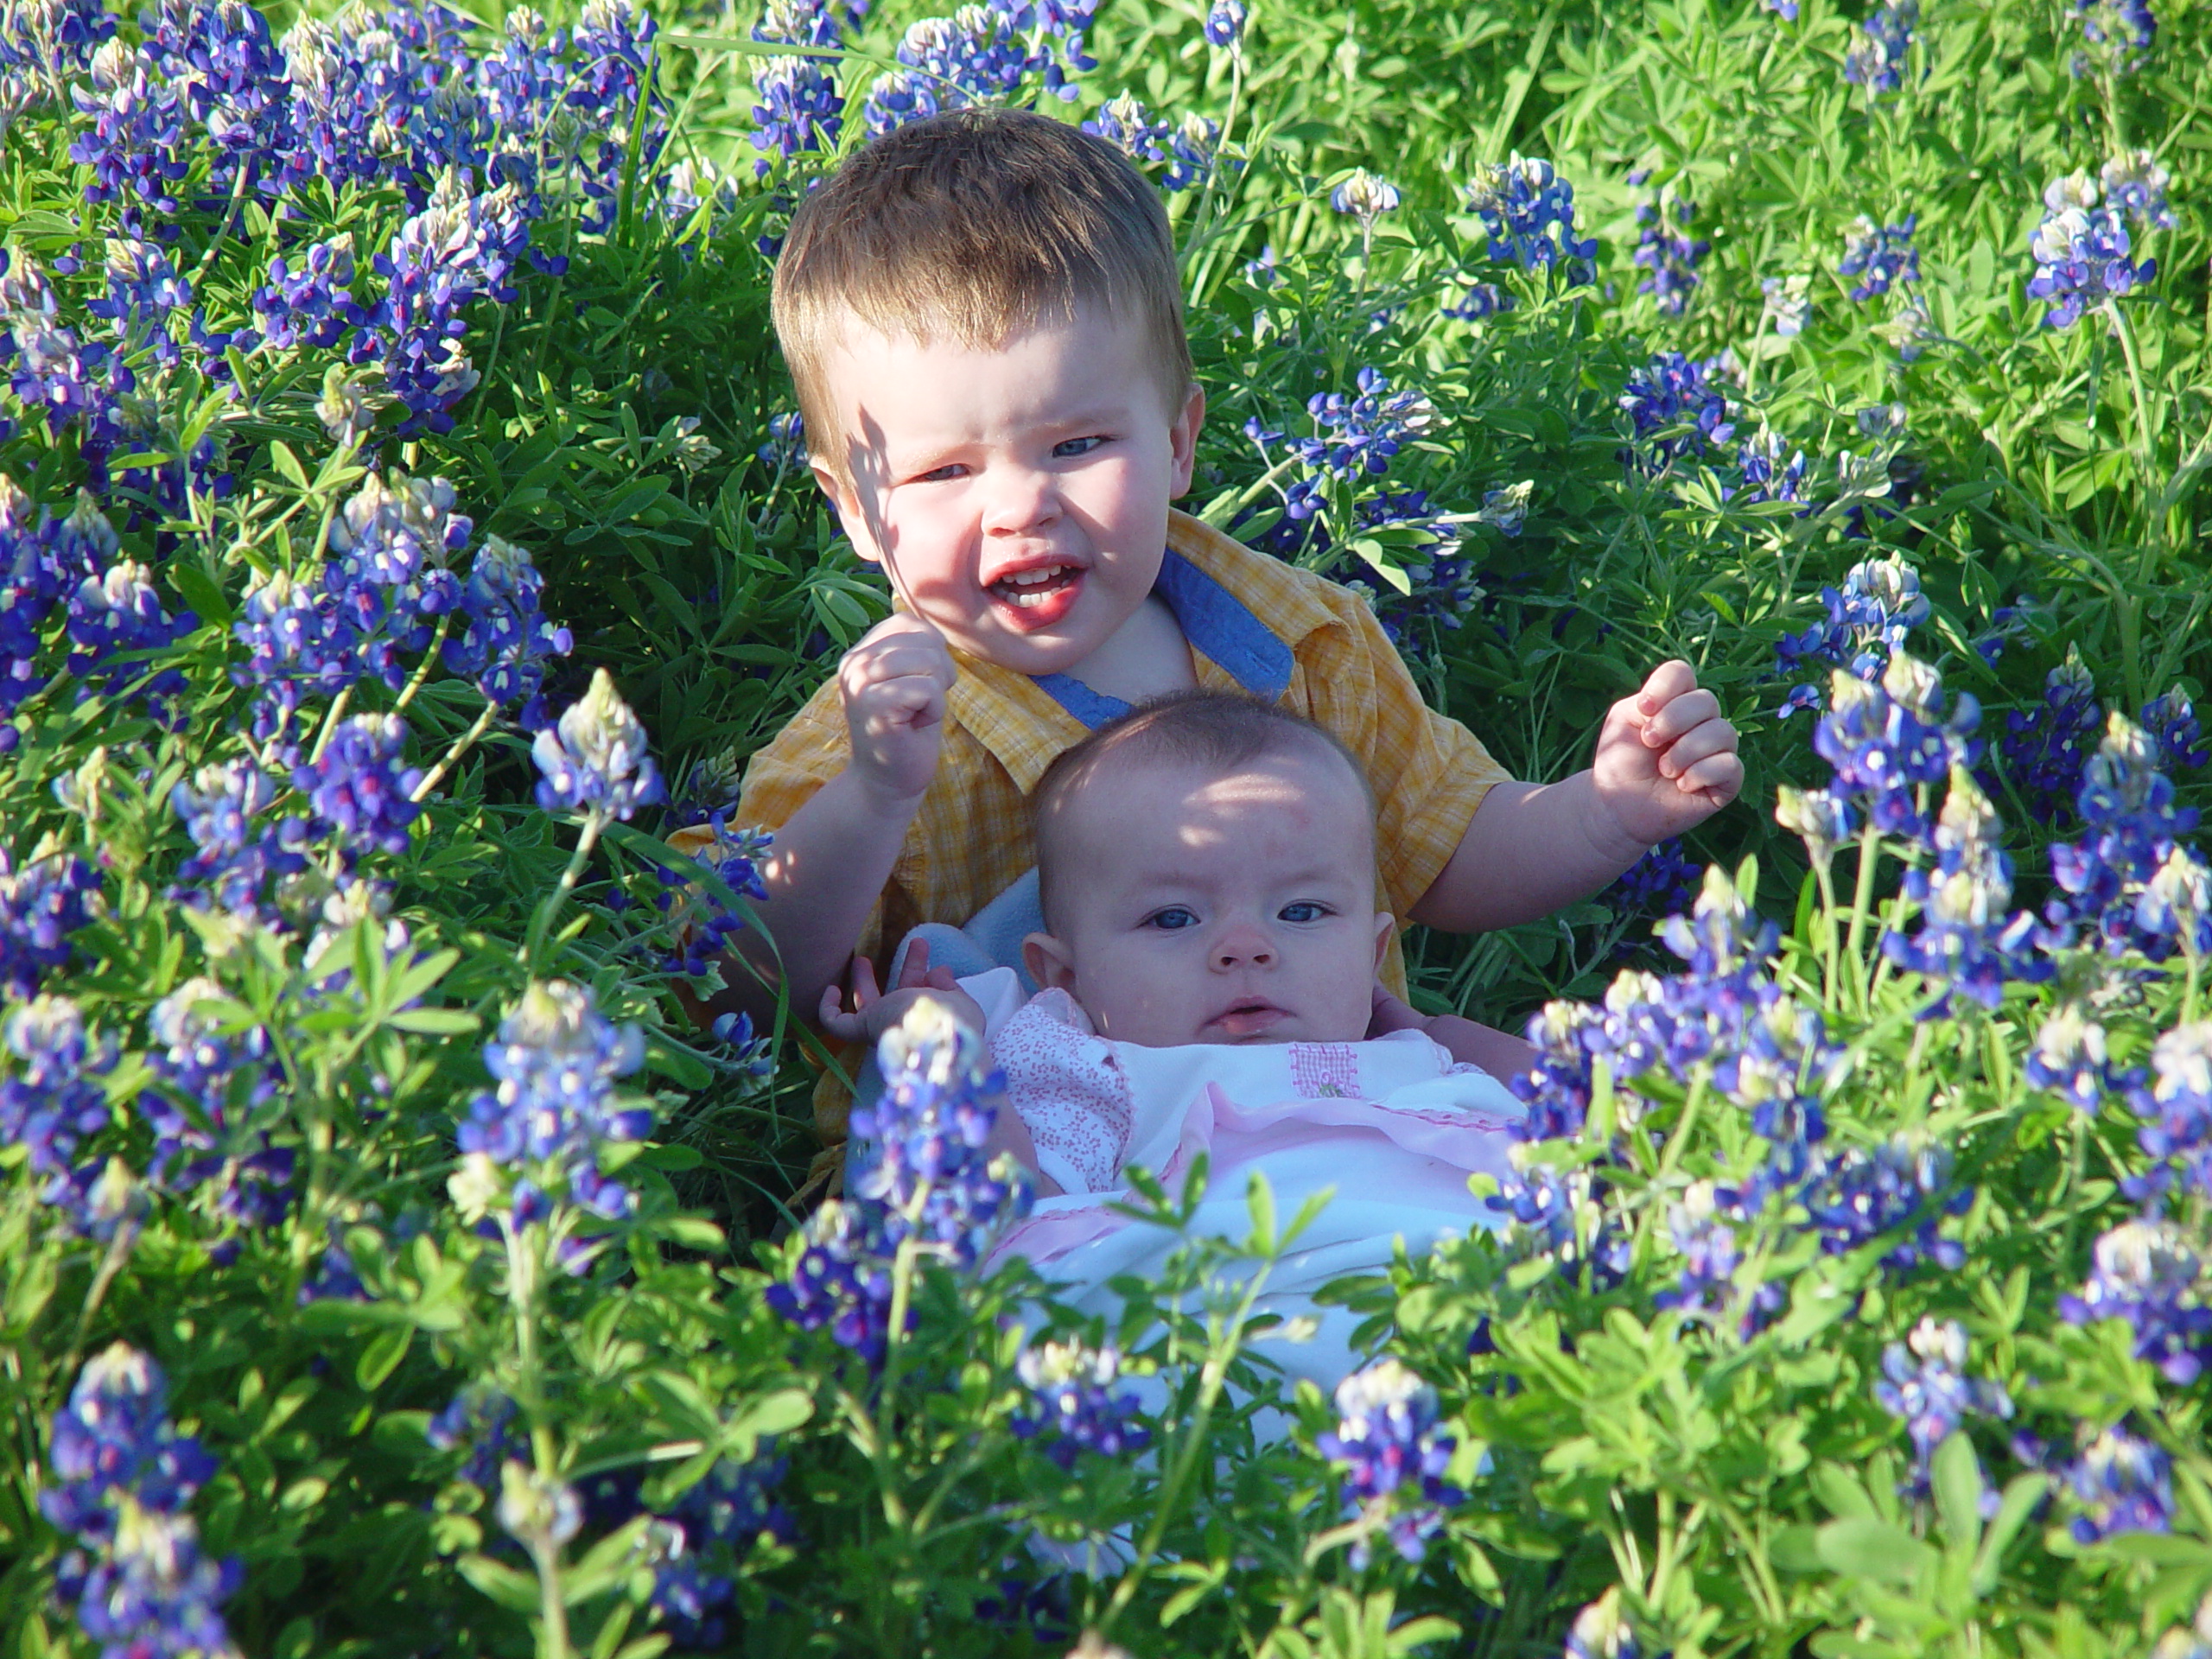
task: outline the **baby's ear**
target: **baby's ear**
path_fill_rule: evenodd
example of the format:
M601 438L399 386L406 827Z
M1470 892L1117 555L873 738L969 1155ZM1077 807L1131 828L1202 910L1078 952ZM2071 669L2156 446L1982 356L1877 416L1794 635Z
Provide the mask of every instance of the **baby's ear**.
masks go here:
M1072 992L1076 977L1071 952L1063 942L1046 932L1028 933L1022 944L1023 962L1030 978L1041 988L1058 988Z
M1378 975L1387 955L1388 948L1395 929L1395 918L1388 911L1376 913L1375 966Z

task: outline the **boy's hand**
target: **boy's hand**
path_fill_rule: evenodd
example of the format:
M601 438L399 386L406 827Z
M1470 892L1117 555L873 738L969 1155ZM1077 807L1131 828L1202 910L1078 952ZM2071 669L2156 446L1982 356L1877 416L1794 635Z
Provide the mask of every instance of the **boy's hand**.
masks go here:
M914 800L925 791L933 775L941 741L948 693L957 672L942 636L931 626L909 613L895 614L870 631L840 662L839 683L849 730L854 772L873 790L900 802Z
M851 962L852 1010L847 1011L840 988L834 983L825 989L818 1011L818 1022L826 1032L841 1040L874 1043L899 1021L916 1001L926 995L947 1004L958 1021L981 1036L986 1021L980 1005L959 987L950 968L930 966L927 942L918 939L908 951L896 989L880 994L872 963L857 954Z
M1720 715L1717 697L1697 685L1691 664L1676 658L1659 665L1639 692L1612 705L1601 732L1592 772L1598 798L1615 832L1641 849L1691 829L1736 798L1745 780L1736 729Z

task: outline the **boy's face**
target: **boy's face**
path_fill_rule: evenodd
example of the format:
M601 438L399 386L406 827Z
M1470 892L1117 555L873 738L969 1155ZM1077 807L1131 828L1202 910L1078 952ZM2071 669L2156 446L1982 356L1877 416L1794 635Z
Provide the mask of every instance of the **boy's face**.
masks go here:
M1072 322L1044 323L991 350L886 336L856 320L825 364L825 392L836 412L846 475L817 461L814 471L861 557L887 564L895 588L959 650L1029 675L1074 671L1129 619L1151 593L1163 556L1169 500L1188 487L1204 397L1194 390L1174 409L1161 388L1142 327L1086 307Z
M1054 935L1032 934L1024 950L1033 979L1071 992L1103 1036L1146 1046L1360 1040L1370 1025L1373 985L1392 921L1376 911L1373 829L1366 797L1340 757L1311 744L1259 758L1223 777L1185 763L1139 760L1107 769L1066 798L1055 839Z

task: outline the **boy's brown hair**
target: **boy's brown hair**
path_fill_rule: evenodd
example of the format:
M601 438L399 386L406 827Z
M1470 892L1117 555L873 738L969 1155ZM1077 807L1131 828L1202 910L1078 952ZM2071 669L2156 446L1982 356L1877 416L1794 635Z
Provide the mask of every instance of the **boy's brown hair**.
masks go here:
M1157 193L1112 144L1050 118L1018 111L962 109L907 124L857 149L795 213L773 276L772 316L795 385L810 452L840 478L848 476L843 441L824 392L824 363L850 316L893 336L926 341L949 337L972 349L990 350L1039 321L1072 320L1082 304L1099 305L1119 321L1139 321L1149 336L1170 417L1178 412L1193 381L1173 239Z
M1102 725L1054 759L1028 796L1033 841L1038 853L1041 906L1050 927L1054 911L1052 889L1065 875L1057 841L1065 834L1063 817L1066 799L1116 764L1180 764L1224 776L1262 757L1319 749L1341 760L1363 792L1371 817L1375 804L1372 785L1357 758L1336 734L1315 722L1245 693L1195 689L1150 698Z

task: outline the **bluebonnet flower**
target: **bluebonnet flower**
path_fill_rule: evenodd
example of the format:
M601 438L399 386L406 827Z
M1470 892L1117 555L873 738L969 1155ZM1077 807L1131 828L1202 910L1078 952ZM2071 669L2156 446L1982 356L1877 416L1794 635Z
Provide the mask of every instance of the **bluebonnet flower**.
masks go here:
M2052 826L2070 818L2087 761L2105 721L2093 678L2075 652L2070 651L2066 662L2048 673L2043 702L2028 709L2012 711L2006 717L2007 734L2000 747L2002 773L2037 821ZM1985 774L1993 787L1996 781L1994 772Z
M1007 8L979 4L964 5L955 16L925 18L909 27L895 53L901 69L884 73L871 87L863 116L871 137L910 121L950 109L1008 103L1015 99L1027 79L1036 75L1046 91L1070 101L1076 96L1067 74L1096 67L1082 47L1095 0L1060 3ZM1033 46L1023 33L1041 24L1046 36Z
M1900 89L1905 64L1920 17L1917 0L1878 0L1873 10L1860 24L1866 39L1854 46L1846 57L1843 73L1847 82L1866 86L1871 98Z
M1395 211L1401 204L1401 192L1389 181L1363 168L1357 168L1331 192L1330 205L1335 212L1357 218L1363 232L1371 233L1374 225L1382 214Z
M396 857L407 850L410 828L423 809L412 798L424 774L405 762L408 725L396 714L348 716L333 731L320 759L308 761L296 770L291 781L310 806L309 835L334 842L348 868L361 855L374 849Z
M84 693L140 701L158 724L174 728L183 717L175 700L188 689L181 671L158 660L159 655L198 629L199 618L188 609L169 616L152 587L150 569L133 561L121 560L97 577L86 575L69 599L67 633L75 648L68 657L68 671L85 683ZM113 659L126 653L141 655L143 660L119 664Z
M1910 1496L1924 1499L1930 1495L1930 1468L1936 1451L1974 1414L2007 1420L2012 1414L2012 1402L2000 1383L1963 1375L1968 1350L1966 1332L1960 1324L1923 1316L1904 1342L1887 1344L1882 1360L1883 1379L1875 1384L1875 1397L1886 1411L1904 1421L1915 1452L1910 1477L1901 1488Z
M662 1516L657 1527L666 1553L657 1567L652 1601L663 1612L671 1633L685 1646L709 1647L721 1641L726 1627L711 1614L734 1599L734 1584L724 1573L708 1569L707 1561L732 1567L743 1560L764 1535L788 1540L794 1533L790 1517L772 1495L787 1470L787 1459L770 1454L772 1442L764 1440L750 1463L721 1458Z
M1533 493L1534 480L1526 479L1515 484L1485 491L1482 507L1472 515L1471 522L1488 525L1507 537L1519 537L1525 524L1528 506Z
M235 1560L217 1563L202 1558L186 1504L215 1472L216 1462L194 1438L177 1434L168 1418L165 1377L153 1359L118 1342L86 1362L52 1427L48 1457L51 1478L39 1495L39 1509L49 1522L77 1542L55 1569L55 1595L106 1655L233 1651L217 1606L241 1585L243 1570Z
M2163 767L2196 769L2205 766L2209 752L2201 746L2202 728L2188 696L2177 686L2145 706L2140 714L2140 723L2146 734L2158 744Z
M1896 289L1891 316L1870 327L1869 333L1897 353L1900 362L1909 364L1916 360L1930 343L1939 342L1942 337L1935 327L1928 300L1915 288Z
M613 1025L597 1011L588 989L558 980L533 983L483 1054L497 1087L474 1095L457 1135L461 1152L517 1171L519 1176L512 1208L518 1220L525 1218L537 1195L567 1196L602 1219L616 1220L634 1213L638 1197L598 1167L601 1145L640 1141L652 1127L651 1108L617 1097L617 1080L635 1071L644 1058L644 1038L635 1025Z
M505 1394L481 1383L467 1387L431 1419L424 1435L433 1447L441 1451L463 1450L467 1455L453 1478L489 1491L504 1462L527 1452L527 1438L515 1426L516 1403Z
M113 1062L113 1045L91 1042L76 1005L66 998L42 995L13 1007L0 1032L0 1042L17 1063L11 1075L0 1081L0 1146L25 1146L30 1172L50 1178L57 1198L73 1174L73 1161L83 1141L107 1125L111 1115L99 1075Z
M85 302L87 314L109 319L118 340L128 349L149 345L158 363L169 366L181 359L181 353L166 324L169 315L189 305L193 296L189 283L178 276L166 251L128 236L109 238L105 255L106 295Z
M1141 1405L1134 1392L1115 1388L1122 1375L1122 1357L1112 1345L1096 1350L1072 1340L1027 1347L1017 1362L1017 1373L1032 1398L1012 1421L1014 1432L1024 1439L1042 1436L1042 1448L1061 1468L1072 1470L1079 1455L1087 1450L1113 1459L1141 1450L1150 1442L1150 1432L1140 1420Z
M540 607L544 581L524 549L491 536L478 550L454 608L465 622L460 632L445 642L442 658L449 671L471 677L487 702L500 705L522 704L518 720L525 729L535 731L544 724L540 692L549 657L567 655L574 645L570 630L547 621Z
M1935 868L1907 870L1903 892L1922 908L1922 925L1911 936L1885 929L1881 947L1890 962L1928 978L1936 994L1919 1017L1934 1018L1949 1011L1952 995L1961 993L1989 1009L1999 1006L2007 982L2047 978L2054 965L2034 951L2037 918L2027 910L2007 914L2012 890L2011 861L2002 850L2000 824L1986 797L1964 767L1956 767L1934 832Z
M88 897L100 892L99 876L84 860L41 845L18 871L7 848L0 845L0 989L22 998L35 995L48 971L67 964L73 953L68 937L88 920Z
M411 477L396 473L370 475L330 524L330 557L321 583L359 655L359 666L396 690L406 681L402 656L418 654L429 645L435 619L454 611L461 601L461 585L448 566L449 556L466 546L474 521L453 511L456 493L446 479Z
M2101 1236L2095 1243L2092 1272L2081 1296L2062 1295L2059 1312L2069 1323L2080 1325L2107 1319L2124 1319L2133 1329L2134 1357L2157 1364L2167 1379L2180 1388L2195 1382L2212 1358L2212 1306L2206 1306L2201 1290L2202 1262L2176 1227L2164 1221L2129 1220Z
M2171 175L2151 150L2137 149L2108 158L2100 170L2100 179L2107 202L2146 230L2174 228L2177 220L2166 195Z
M1209 44L1216 48L1234 50L1239 48L1249 16L1248 8L1242 0L1212 0L1203 22L1203 32Z
M1477 282L1464 287L1458 302L1440 307L1440 315L1471 322L1511 309L1516 303L1513 296L1492 283Z
M2084 829L2079 842L2053 843L2050 854L2056 893L2046 906L2047 943L2056 947L2071 944L2085 926L2107 952L2116 956L2132 948L2162 961L2181 943L2170 929L2144 926L2171 909L2155 903L2139 918L2139 909L2152 879L2166 863L2178 840L2196 828L2196 811L2174 805L2174 786L2163 770L2164 747L2142 728L2115 711L2108 715L2105 738L2087 765L2075 804Z
M1638 283L1637 292L1651 295L1660 311L1669 316L1681 316L1700 280L1695 267L1711 248L1710 241L1688 237L1686 230L1694 218L1694 206L1688 199L1661 191L1636 208L1636 219L1641 229L1632 262L1649 273ZM1649 175L1641 171L1630 174L1631 186L1643 184Z
M2156 17L2147 0L2074 0L2073 9L2081 21L2085 44L2097 51L2075 54L2072 65L2075 74L2082 76L2101 66L2118 76L2133 73L2146 60L2156 36Z
M1731 1322L1739 1338L1747 1340L1771 1323L1786 1304L1784 1286L1770 1281L1758 1283L1746 1296L1735 1281L1742 1262L1736 1230L1720 1217L1720 1198L1713 1182L1697 1182L1686 1191L1682 1203L1669 1209L1669 1234L1683 1262L1676 1284L1654 1296L1656 1306L1679 1309L1686 1318L1717 1327Z
M1972 1205L1972 1188L1950 1188L1951 1159L1947 1149L1900 1135L1871 1151L1857 1148L1820 1158L1798 1197L1824 1255L1841 1255L1901 1232L1906 1235L1881 1256L1882 1266L1894 1272L1909 1272L1924 1260L1954 1272L1966 1261L1963 1247L1938 1235L1942 1218L1962 1213Z
M1770 319L1778 335L1793 338L1802 334L1811 319L1814 306L1810 296L1811 279L1808 274L1796 273L1784 276L1779 276L1763 278L1760 284L1763 296L1762 325Z
M2131 260L2132 240L2122 213L2111 206L2096 206L2097 185L2084 174L2048 186L2044 196L2046 211L2031 239L2030 250L2037 268L2025 287L2029 296L2046 303L2045 327L2061 330L2072 327L2087 311L2106 306L2152 278L2158 264L2154 258Z
M2085 1440L2078 1458L2063 1470L2067 1485L2083 1510L2070 1524L2076 1541L2087 1546L2123 1531L2163 1533L2171 1530L2173 1506L2170 1457L2162 1448L2116 1424Z
M678 947L665 965L671 969L696 976L704 975L726 950L731 938L749 925L741 912L727 908L719 897L696 882L696 874L662 867L658 870L663 885L656 901L660 910L671 915ZM709 816L714 838L693 855L696 865L714 873L738 898L759 900L768 897L758 870L773 838L761 830L731 831L721 811Z
M1649 849L1599 896L1624 916L1671 916L1685 911L1694 900L1702 871L1698 865L1685 856L1679 837L1662 841Z
M1573 187L1545 160L1522 157L1516 151L1505 162L1487 164L1465 190L1468 209L1482 218L1488 235L1490 257L1494 260L1510 259L1524 270L1558 267L1571 281L1594 281L1597 239L1576 238Z
M828 1327L835 1342L859 1355L872 1366L880 1363L887 1343L893 1287L892 1268L896 1249L885 1236L881 1208L830 1199L808 1217L801 1230L801 1246L785 1281L770 1286L765 1294L769 1306L788 1320L808 1331ZM909 1305L909 1329L915 1313Z
M1360 368L1355 378L1358 395L1349 398L1338 392L1317 393L1308 400L1307 410L1317 429L1314 437L1291 440L1288 448L1309 466L1333 480L1382 474L1403 443L1426 431L1434 413L1425 394L1412 387L1391 392L1389 381L1377 370L1370 366Z
M1619 1588L1609 1587L1599 1599L1582 1607L1569 1628L1563 1650L1563 1659L1640 1659L1640 1649L1630 1623L1621 1611ZM1791 3L1789 15L1794 16L1796 7Z
M1851 291L1851 298L1860 302L1901 285L1919 281L1918 251L1912 244L1917 217L1910 213L1901 225L1880 226L1868 215L1860 215L1847 235L1846 252L1839 266L1840 275L1859 276L1859 282Z
M85 194L88 202L120 201L119 226L132 237L148 233L147 213L160 219L177 213L183 204L174 193L190 171L191 143L181 98L148 52L111 38L90 59L86 80L71 82L68 93L79 116L91 118L89 126L79 129L69 149L69 159L92 170Z
M1733 434L1726 397L1719 384L1723 370L1719 358L1694 362L1677 352L1656 353L1647 364L1631 371L1618 405L1629 414L1633 425L1631 447L1621 452L1623 462L1645 473L1662 473L1676 460L1695 460L1709 444L1725 443Z
M268 283L254 293L252 305L264 347L280 352L301 344L322 349L336 345L346 332L353 306L352 286L356 276L352 233L344 232L310 245L289 258L280 256L270 261Z
M309 695L333 696L355 683L362 675L361 631L318 577L298 581L279 569L250 581L233 635L248 648L248 663L232 671L235 683L258 686L251 724L252 736L263 744L280 740L283 759L291 762L298 759L287 737L294 716Z
M2152 1079L2147 1083L2139 1074L2127 1080L2126 1095L2140 1124L2137 1141L2155 1162L2143 1175L2122 1178L2121 1190L2138 1202L2158 1200L2180 1177L2195 1192L2212 1194L2212 1025L2201 1022L2179 1026L2162 1034L2152 1050Z
M2077 1000L2069 999L2055 1007L2038 1029L2035 1043L2024 1059L2023 1072L2031 1086L2059 1093L2082 1110L2095 1112L2105 1096L2119 1084L2109 1062L2105 1029Z
M803 417L796 410L779 412L771 416L766 425L766 439L756 453L762 463L779 472L798 474L808 466Z
M179 1193L200 1192L217 1217L243 1227L268 1227L281 1219L289 1209L296 1156L290 1148L274 1146L267 1134L245 1127L249 1114L274 1096L278 1085L269 1033L259 1025L225 1033L221 1015L209 1005L230 998L219 984L203 976L188 981L155 1006L149 1017L149 1065L167 1090L148 1090L139 1096L139 1110L157 1137L148 1177L155 1185ZM234 1241L219 1248L226 1256L238 1248Z
M1083 124L1083 130L1111 143L1135 163L1169 163L1160 183L1168 191L1179 191L1203 182L1211 168L1217 128L1202 118L1188 117L1180 124L1154 118L1142 103L1126 92L1101 106L1093 118Z
M787 159L802 153L834 151L842 128L844 100L828 59L792 54L757 60L752 71L756 92L752 142L762 156L755 163L756 175L764 176L772 170L771 154ZM753 39L765 42L826 48L836 45L840 32L835 10L826 0L772 0L752 30Z
M1404 1560L1418 1563L1426 1553L1426 1541L1442 1527L1445 1510L1463 1501L1464 1494L1443 1480L1457 1442L1440 1428L1435 1390L1397 1359L1386 1357L1354 1371L1338 1384L1333 1395L1340 1420L1335 1430L1317 1436L1317 1450L1344 1471L1342 1497L1347 1513L1376 1522ZM1364 1568L1371 1553L1364 1535L1352 1546L1354 1568Z
M1486 1207L1504 1218L1501 1230L1508 1254L1516 1262L1544 1262L1568 1281L1580 1281L1586 1268L1590 1288L1602 1292L1624 1281L1630 1262L1630 1241L1603 1203L1605 1189L1586 1169L1558 1173L1527 1158L1516 1146L1512 1174L1484 1201Z
M1815 728L1813 747L1835 772L1830 792L1886 834L1925 841L1929 828L1921 798L1929 787L1948 777L1954 766L1972 765L1980 749L1972 734L1979 721L1979 705L1968 693L1948 700L1936 671L1897 648L1878 681L1870 682L1840 668L1830 677L1830 708Z
M118 23L99 0L19 0L0 10L0 98L11 111L61 100L66 85L84 72L96 49L113 35Z
M647 749L645 733L604 669L599 669L585 696L537 734L531 753L542 776L536 794L540 807L546 811L575 810L626 820L641 806L664 799L663 782Z
M1391 552L1408 585L1405 593L1379 575L1364 556L1348 553L1326 569L1326 575L1366 596L1385 632L1395 645L1408 648L1423 624L1457 630L1468 607L1482 594L1469 556L1462 550L1459 527L1432 505L1426 491L1387 492L1360 504L1356 516L1364 532L1394 532L1416 538L1411 549L1394 541ZM1334 543L1325 521L1318 516L1300 520L1286 515L1270 531L1252 539L1252 544L1287 558L1325 553Z
M43 512L32 524L30 502L11 481L0 477L0 716L5 716L46 687L49 677L37 671L43 645L41 630L55 608L114 551L114 531L97 512L85 507L61 521Z
M1764 502L1802 503L1806 498L1804 481L1808 463L1804 451L1798 448L1783 458L1790 445L1770 427L1764 427L1740 444L1736 462L1743 481L1732 493L1746 505Z

